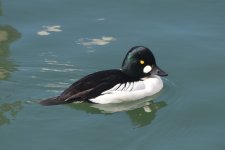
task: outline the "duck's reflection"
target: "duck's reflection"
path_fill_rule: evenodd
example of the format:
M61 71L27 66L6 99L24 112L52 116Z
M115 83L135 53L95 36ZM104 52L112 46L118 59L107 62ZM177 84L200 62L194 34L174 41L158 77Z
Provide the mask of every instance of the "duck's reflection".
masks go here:
M8 25L0 25L0 80L5 80L9 78L11 72L16 70L17 65L12 61L9 59L10 55L10 44L21 37L21 35L17 30L12 27Z
M161 102L152 103L149 105L147 105L147 110L149 109L150 111L146 111L146 106L142 108L140 108L133 110L127 112L128 115L132 121L133 124L138 127L142 127L147 125L151 123L154 119L156 116L156 112L160 109L168 105L163 101L159 101Z
M0 126L8 124L12 123L11 122L11 120L15 119L15 118L19 111L21 111L21 110L23 106L22 107L22 102L20 101L14 101L16 102L9 103L5 103L0 105Z
M164 101L156 102L148 102L152 99L142 99L144 100L129 103L111 104L104 104L106 105L100 104L91 104L85 103L73 104L69 104L68 106L74 109L78 110L82 110L88 113L95 114L100 114L109 115L116 112L126 112L134 125L140 127L146 126L147 125L151 123L151 122L155 117L158 110L166 106L167 105Z

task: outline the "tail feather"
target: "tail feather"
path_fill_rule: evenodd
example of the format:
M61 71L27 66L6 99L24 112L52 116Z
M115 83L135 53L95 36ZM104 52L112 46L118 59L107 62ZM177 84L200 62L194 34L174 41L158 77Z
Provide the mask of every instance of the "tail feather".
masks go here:
M69 103L61 100L57 97L52 97L54 98L50 98L40 101L39 104L46 106L56 105L63 104Z

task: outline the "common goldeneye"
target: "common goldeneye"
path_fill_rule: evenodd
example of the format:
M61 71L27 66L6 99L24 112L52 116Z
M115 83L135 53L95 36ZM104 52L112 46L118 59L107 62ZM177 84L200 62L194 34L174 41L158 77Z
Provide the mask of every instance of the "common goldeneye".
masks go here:
M116 69L100 71L86 76L82 78L74 83L63 92L59 96L40 101L40 104L45 105L54 105L63 104L82 101L83 102L87 102L101 104L105 104L127 102L142 99L146 97L151 96L159 92L163 87L163 83L160 77L169 75L159 68L156 63L155 58L151 50L143 46L135 46L129 50L124 59L122 65L121 69Z

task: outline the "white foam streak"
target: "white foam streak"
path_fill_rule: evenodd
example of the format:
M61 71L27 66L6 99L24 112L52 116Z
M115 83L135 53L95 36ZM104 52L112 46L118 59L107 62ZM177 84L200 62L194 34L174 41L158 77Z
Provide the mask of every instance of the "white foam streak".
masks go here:
M88 48L90 48L92 46L96 46L94 45L101 46L106 45L110 43L112 43L110 42L117 40L113 37L109 36L103 36L100 38L95 38L91 39L85 38L86 39L82 38L78 39L77 44L80 44Z
M62 30L60 25L49 26L45 26L45 25L41 27L44 29L36 33L41 36L45 36L51 34L51 32L61 32Z

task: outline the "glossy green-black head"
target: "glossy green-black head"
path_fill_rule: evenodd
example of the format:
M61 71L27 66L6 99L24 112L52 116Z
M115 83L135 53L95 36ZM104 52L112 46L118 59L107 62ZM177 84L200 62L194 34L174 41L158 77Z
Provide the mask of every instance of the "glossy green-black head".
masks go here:
M136 78L141 78L146 77L152 75L167 76L168 74L166 73L161 69L157 66L155 58L153 54L150 49L147 48L142 46L134 46L136 47L131 48L126 55L124 60L122 64L122 71L129 76Z

